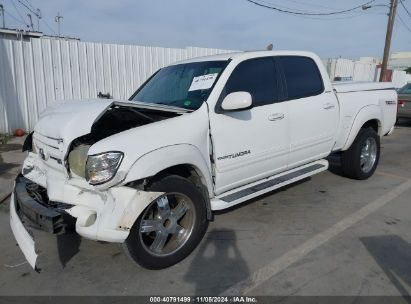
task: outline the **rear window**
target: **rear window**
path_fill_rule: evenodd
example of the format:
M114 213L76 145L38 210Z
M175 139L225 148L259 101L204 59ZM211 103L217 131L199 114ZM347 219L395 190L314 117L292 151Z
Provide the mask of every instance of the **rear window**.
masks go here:
M311 58L296 56L281 56L279 59L284 73L288 95L288 99L294 99L318 95L324 91L324 87L321 75L315 62Z

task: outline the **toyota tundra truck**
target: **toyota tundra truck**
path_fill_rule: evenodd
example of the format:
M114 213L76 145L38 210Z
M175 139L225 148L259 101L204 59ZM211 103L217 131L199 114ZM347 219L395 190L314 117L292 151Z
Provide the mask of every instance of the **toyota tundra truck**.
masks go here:
M397 109L397 94L391 83L332 83L320 58L310 52L282 51L257 51L233 53L191 59L162 68L153 75L126 101L108 99L57 102L43 112L33 131L26 139L22 150L29 151L20 174L16 179L10 205L10 218L12 231L29 264L35 269L39 251L35 242L37 230L58 234L72 231L88 239L122 244L126 253L133 261L146 268L159 269L174 265L189 255L203 238L214 211L228 208L328 169L327 155L340 154L341 168L346 177L363 180L374 174L380 157L380 138L393 132Z

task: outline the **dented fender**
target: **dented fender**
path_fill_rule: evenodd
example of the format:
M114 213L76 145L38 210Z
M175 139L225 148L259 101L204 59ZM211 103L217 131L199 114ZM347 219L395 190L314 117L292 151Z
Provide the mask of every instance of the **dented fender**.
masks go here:
M135 161L128 173L124 182L125 183L153 176L162 171L168 168L179 165L190 165L197 171L207 186L208 191L210 195L214 193L213 184L211 178L211 170L208 162L203 157L199 149L193 145L187 144L179 144L175 145L160 148L145 154Z

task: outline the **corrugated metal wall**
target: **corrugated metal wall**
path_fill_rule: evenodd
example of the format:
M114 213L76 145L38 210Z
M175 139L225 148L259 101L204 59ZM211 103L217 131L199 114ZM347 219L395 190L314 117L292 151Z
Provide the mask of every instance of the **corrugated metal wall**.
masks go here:
M332 81L335 77L350 78L354 81L375 81L376 73L377 69L375 64L365 63L358 61L354 61L349 59L340 58L336 59L331 59L323 60Z
M0 132L11 132L17 128L32 130L39 115L49 104L56 100L97 98L98 92L109 93L115 98L126 99L135 91L137 87L159 68L177 61L195 57L230 52L226 50L191 47L184 49L122 45L43 39L33 39L29 42L0 39Z

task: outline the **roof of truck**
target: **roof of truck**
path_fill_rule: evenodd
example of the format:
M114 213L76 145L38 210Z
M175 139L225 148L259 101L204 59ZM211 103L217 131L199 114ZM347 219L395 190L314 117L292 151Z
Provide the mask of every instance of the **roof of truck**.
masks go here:
M180 61L173 64L179 64L196 62L209 61L223 61L231 59L240 58L246 59L253 58L269 56L279 56L283 55L304 56L312 57L316 56L314 53L302 51L286 51L288 50L280 51L269 51L263 50L265 51L255 51L233 52L220 54L193 58L186 60Z

